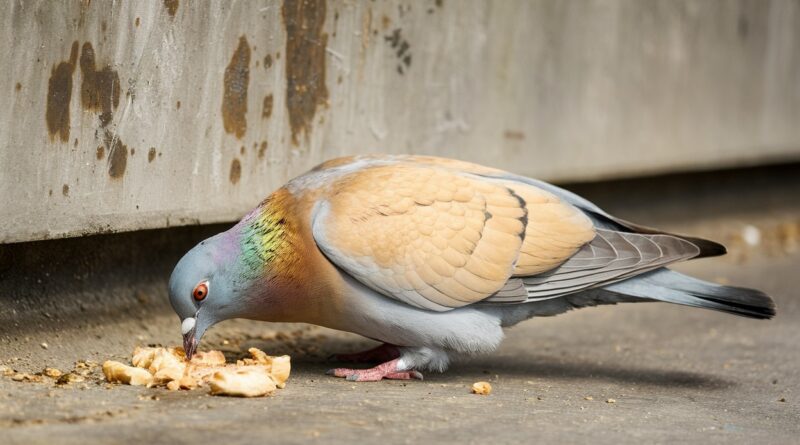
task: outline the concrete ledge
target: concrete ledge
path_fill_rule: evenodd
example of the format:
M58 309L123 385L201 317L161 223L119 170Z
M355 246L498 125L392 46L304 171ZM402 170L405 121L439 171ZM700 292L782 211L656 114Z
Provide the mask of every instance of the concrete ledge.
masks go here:
M648 2L612 1L558 2L543 0L387 1L257 0L225 2L83 2L11 1L0 3L0 88L5 98L0 120L0 243L235 220L286 180L328 157L372 151L436 154L480 162L551 180L582 180L754 164L800 158L800 4L790 0L732 0Z

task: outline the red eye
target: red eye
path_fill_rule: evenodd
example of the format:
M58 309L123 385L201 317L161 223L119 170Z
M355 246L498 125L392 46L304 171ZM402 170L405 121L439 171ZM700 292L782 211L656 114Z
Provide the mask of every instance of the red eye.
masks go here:
M207 297L208 291L208 287L205 281L198 284L193 291L192 295L195 300L201 301Z

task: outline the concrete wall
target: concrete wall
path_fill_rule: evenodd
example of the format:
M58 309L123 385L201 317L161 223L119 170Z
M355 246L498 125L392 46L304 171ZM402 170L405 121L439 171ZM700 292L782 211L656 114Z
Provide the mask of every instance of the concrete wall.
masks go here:
M212 2L208 1L0 1L0 167L0 243L230 220L236 219L281 183L326 158L344 154L374 151L435 154L477 161L550 180L577 180L800 159L800 2L788 0L552 1L429 0L372 2L311 0Z

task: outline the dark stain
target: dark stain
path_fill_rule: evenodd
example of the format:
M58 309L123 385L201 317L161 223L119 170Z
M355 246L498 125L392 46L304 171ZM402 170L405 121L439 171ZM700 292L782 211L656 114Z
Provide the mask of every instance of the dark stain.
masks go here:
M66 184L64 184L62 188L62 195L66 197L69 196L70 187Z
M49 81L45 116L48 130L52 142L57 137L63 142L69 141L70 125L69 105L70 105L73 83L72 78L77 60L79 44L76 40L72 46L69 61L61 62L52 69Z
M130 150L130 154L131 156L135 155L135 148L131 148Z
M327 34L322 32L325 20L326 8L326 0L285 0L282 6L282 16L287 35L286 46L287 57L286 66L287 89L286 104L288 110L293 144L299 146L299 137L302 132L308 141L313 120L318 106L327 103L328 91L325 82L325 49L327 45Z
M337 79L337 84L341 84L343 82L343 78L340 74Z
M108 174L113 178L120 178L124 175L127 165L128 147L118 139L113 139L110 143L111 147L109 151Z
M176 14L179 7L179 0L164 0L163 3L170 17L174 18Z
M232 184L237 184L241 177L241 164L239 160L235 158L232 162L230 170L229 179Z
M19 92L21 90L22 86L22 84L18 82L17 82L15 86L15 91Z
M523 132L519 131L510 130L506 130L503 135L504 135L504 138L511 140L516 140L521 141L525 139L525 135Z
M272 56L269 54L267 54L264 58L263 64L265 69L267 69L271 68L273 62L272 60Z
M338 10L335 10L334 13L334 22L332 36L334 38L336 37L337 33L338 26L339 14Z
M245 135L247 124L246 120L248 87L249 81L249 68L251 53L246 37L242 36L239 41L239 45L226 69L224 77L224 89L222 105L222 114L225 131L235 135L239 140Z
M136 17L135 22L135 26L138 27L140 26L140 18L138 17Z
M262 160L266 152L268 145L266 141L262 141L258 150L258 158Z
M381 19L382 27L383 30L387 30L391 24L391 20L387 15L383 15Z
M148 152L148 163L154 162L152 161L155 160L156 156L156 149L153 147L151 147Z
M100 111L99 119L102 127L106 127L112 121L113 111L119 106L120 90L120 79L116 71L107 66L100 70L96 69L95 53L91 44L87 42L82 46L80 61L81 72L83 77L81 91L81 102L84 109L90 111Z
M53 192L52 189L50 189L48 195L51 196L52 196Z
M101 160L104 158L105 154L105 148L103 145L99 145L96 150L96 158L97 160Z
M246 150L245 146L243 144L240 148L240 155L244 155Z
M102 21L101 24L101 30L102 32L106 32L107 28L107 24L106 21Z
M276 51L276 55L275 59L277 60L280 60L281 56L281 54L279 50L277 53Z
M410 51L411 47L409 42L402 37L402 30L399 28L394 30L391 34L385 36L385 39L395 51L396 58L398 59L397 71L402 75L411 66L412 56Z
M748 36L749 32L749 22L746 16L742 14L738 18L737 27L737 31L739 36L741 40L746 40Z
M178 109L178 111L181 107L181 102L179 99L176 103L176 109Z
M439 8L443 7L443 4L444 0L435 0L435 5Z
M263 99L262 118L266 119L270 117L272 113L273 107L273 96L274 95L270 94L266 96Z

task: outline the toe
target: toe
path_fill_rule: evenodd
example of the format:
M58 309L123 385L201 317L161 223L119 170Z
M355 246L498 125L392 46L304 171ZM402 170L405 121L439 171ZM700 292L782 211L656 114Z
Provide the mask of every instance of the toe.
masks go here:
M407 372L401 372L389 373L384 376L384 378L396 380L409 380L414 379L419 380L423 380L423 376L420 372L416 371L409 371Z
M356 371L351 369L345 368L335 368L333 369L329 369L326 373L327 375L331 375L337 377L347 377L355 373Z

